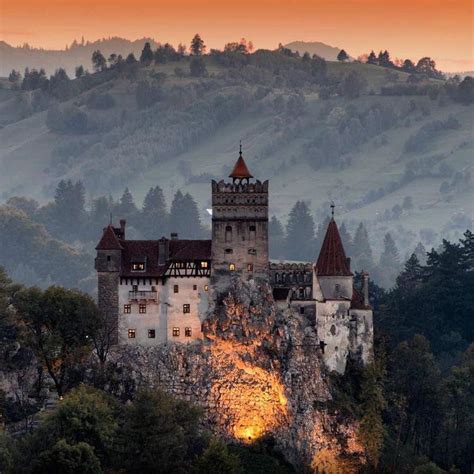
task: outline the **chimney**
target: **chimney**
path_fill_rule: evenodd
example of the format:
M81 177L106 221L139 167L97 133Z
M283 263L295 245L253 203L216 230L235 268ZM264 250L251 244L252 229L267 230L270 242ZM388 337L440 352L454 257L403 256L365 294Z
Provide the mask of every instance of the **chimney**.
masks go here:
M159 249L158 264L161 265L165 265L169 257L169 240L164 237L163 237L158 241Z
M172 233L170 234L171 240L178 240L178 233Z
M363 270L362 274L363 282L363 292L364 304L365 306L369 306L369 274Z
M124 241L125 239L125 233L126 221L125 219L121 219L120 222L120 229L121 237Z

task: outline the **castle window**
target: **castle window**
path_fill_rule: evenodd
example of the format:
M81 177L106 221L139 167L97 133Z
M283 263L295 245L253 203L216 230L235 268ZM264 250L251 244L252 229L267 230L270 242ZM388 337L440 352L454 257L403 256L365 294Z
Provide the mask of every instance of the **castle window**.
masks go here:
M334 336L336 333L336 329L335 325L332 325L330 329L331 336L332 335Z
M300 314L303 314L301 315L305 314L305 308L304 306L300 306Z
M256 234L256 226L252 225L249 227L250 240L255 240Z
M200 263L200 267L204 269L207 269L208 267L208 262L206 261L201 261Z
M134 329L128 329L128 338L135 338L136 336L136 330Z
M248 254L251 255L256 255L257 252L255 248L249 248L248 250Z
M192 329L190 327L186 327L185 330L185 336L187 337L191 337L192 335Z
M204 285L204 291L206 291L206 293L209 289L208 285Z
M179 284L178 286L177 284L173 286L173 289L174 293L179 293Z
M155 330L156 329L149 329L148 332L148 338L155 338L156 335Z
M226 250L225 248L225 253L227 254L231 254L233 253L233 249L229 248L227 248Z
M279 283L280 281L280 275L279 273L275 273L275 283Z
M185 269L185 263L183 262L176 262L176 268L179 269Z
M172 332L173 337L179 337L180 333L180 329L177 327L173 327Z
M229 270L231 271L235 271L235 268L236 270L235 264L231 263L229 265Z
M137 292L138 290L138 285L132 285L132 290L133 292Z
M193 285L193 290L196 291L197 289L197 285Z
M131 312L131 304L125 304L124 307L123 312L126 314L130 314Z
M249 272L253 272L253 264L249 263L248 265L247 263L247 271Z
M132 262L132 266L131 270L135 272L135 271L139 272L140 271L145 271L145 263L143 262Z
M226 226L225 229L225 242L232 242L232 227L230 226Z
M111 256L109 255L107 255L107 261L110 262L111 260Z
M184 314L189 313L190 313L190 304L183 304L183 312Z
M147 308L146 303L140 303L139 306L139 313L141 314L145 314L147 312Z

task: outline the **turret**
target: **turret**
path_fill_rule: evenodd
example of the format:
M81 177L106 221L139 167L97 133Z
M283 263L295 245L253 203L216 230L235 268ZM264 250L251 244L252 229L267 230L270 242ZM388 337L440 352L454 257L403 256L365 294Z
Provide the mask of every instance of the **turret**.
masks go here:
M224 181L212 181L212 263L214 271L237 272L245 278L255 276L266 276L268 272L268 181L262 182L258 180L252 181L253 177L248 168L242 155L242 148L240 147L238 158L229 177L232 178L232 184Z
M118 341L118 322L119 300L118 290L119 284L119 278L121 267L122 252L123 248L120 241L125 235L125 221L121 221L121 228L114 228L111 224L104 229L102 237L96 248L97 254L95 261L95 265L98 275L98 307L105 319L107 326L107 333L110 334L110 342L115 345Z
M324 299L327 300L336 300L338 299L351 300L353 292L353 275L350 269L350 261L346 256L336 222L333 215L328 226L318 259L315 265L315 275ZM317 294L316 288L313 294Z

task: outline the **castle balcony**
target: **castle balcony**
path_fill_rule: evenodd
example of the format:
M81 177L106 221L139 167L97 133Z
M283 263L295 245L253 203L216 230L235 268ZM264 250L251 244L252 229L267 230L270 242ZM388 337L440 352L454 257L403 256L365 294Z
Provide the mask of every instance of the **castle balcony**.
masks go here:
M132 301L157 301L157 292L155 291L129 291L129 300Z

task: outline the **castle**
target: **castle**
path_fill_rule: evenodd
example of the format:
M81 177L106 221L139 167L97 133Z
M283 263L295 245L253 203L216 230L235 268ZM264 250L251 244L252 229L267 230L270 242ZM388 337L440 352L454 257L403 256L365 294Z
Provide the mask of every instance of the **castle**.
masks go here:
M315 264L295 262L273 262L268 259L268 222L269 186L268 181L253 180L240 150L239 157L229 177L233 182L212 181L212 240L180 240L176 234L156 240L126 240L126 222L122 219L118 228L111 225L105 228L97 247L96 268L98 275L98 306L110 324L113 343L151 346L170 342L187 343L203 338L202 323L208 311L213 287L222 278L237 274L241 279L268 278L273 290L276 306L303 314L309 323L315 326L323 359L329 369L343 373L349 356L356 357L363 362L368 361L373 345L373 315L368 299L368 275L364 272L362 295L354 288L353 275L333 215L329 224L319 256Z

